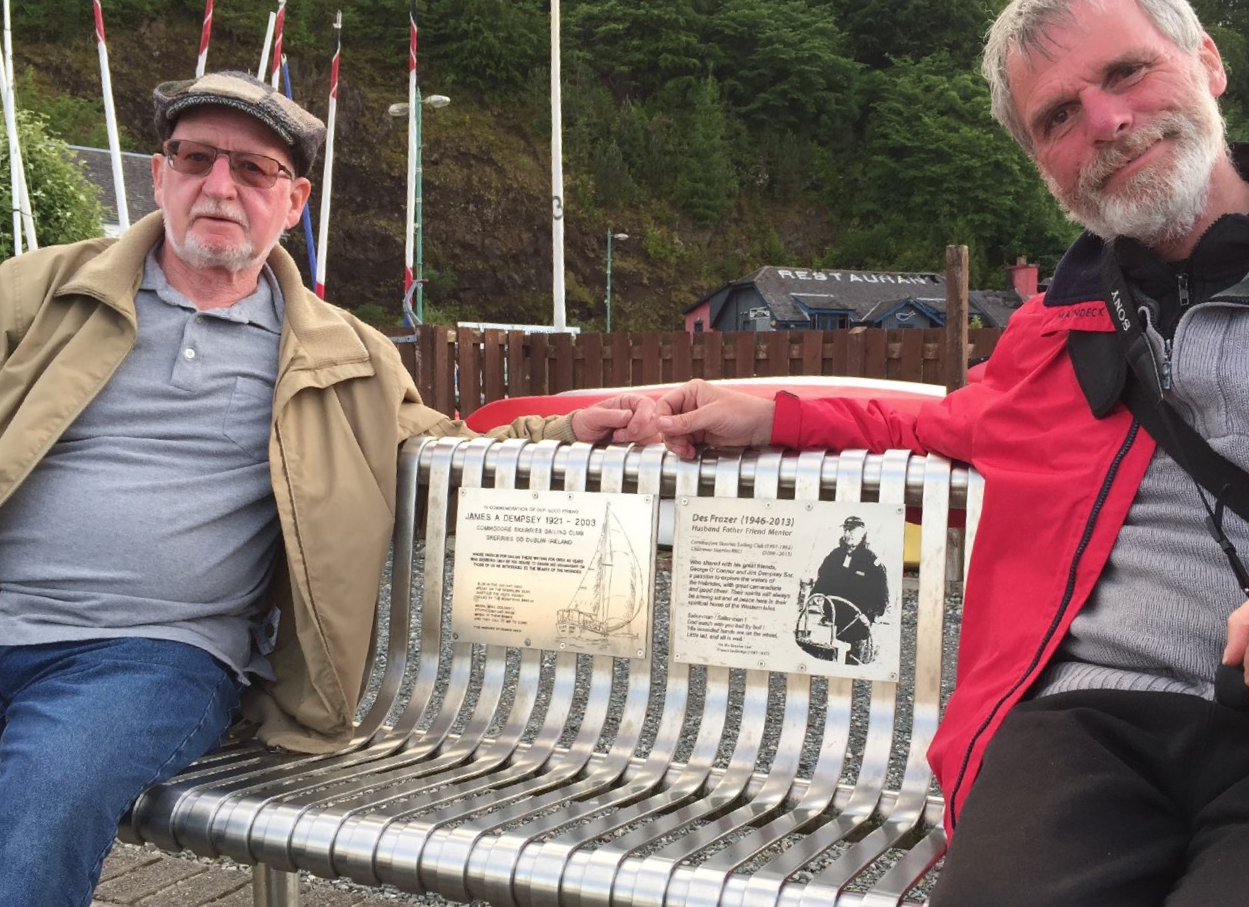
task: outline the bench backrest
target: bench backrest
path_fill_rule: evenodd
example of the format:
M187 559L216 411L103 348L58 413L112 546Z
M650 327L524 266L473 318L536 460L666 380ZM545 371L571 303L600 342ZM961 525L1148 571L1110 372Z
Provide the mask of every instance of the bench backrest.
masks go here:
M243 743L211 755L142 797L121 830L124 838L264 864L267 873L299 870L497 905L575 904L579 907L790 903L898 904L943 853L942 802L924 758L954 673L945 613L973 540L981 495L980 477L939 457L855 452L705 451L698 460L681 460L662 448L417 438L402 449L390 596L385 589L356 740L343 752L322 756L273 754ZM918 570L902 579L902 513L920 522ZM867 533L867 551L838 547L859 522Z
M940 854L941 801L924 758L953 676L953 652L943 628L948 597L971 546L979 503L979 477L934 455L709 450L698 461L682 461L662 449L445 439L414 441L406 451L400 515L421 510L421 570L410 571L406 535L398 536L386 681L362 728L431 754L452 752L482 777L491 795L458 801L472 823L489 807L493 829L531 825L535 838L569 826L536 816L558 803L589 823L576 840L671 837L665 849L679 863L707 853L724 872L721 885L740 883L733 872L748 864L778 884L825 853L827 865L812 879L840 889L858 879L904 891ZM920 562L897 612L901 671L876 680L821 676L810 662L733 668L690 651L690 625L669 609L672 593L690 599L691 580L681 572L691 550L689 516L676 517L695 497L788 502L872 502L907 507L920 521ZM479 626L468 627L451 613L455 553L494 567L492 545L476 535L468 554L454 535L466 488L527 489L536 501L584 491L654 498L657 521L679 521L671 576L655 567L654 538L636 556L660 582L646 636L632 657L532 639L544 632L531 621L514 644L500 643L494 621L520 623L568 609L556 590L551 600L523 601L503 611L478 611ZM402 646L393 640L419 625L421 644L410 696L398 696ZM878 861L901 841L919 834L932 839L898 867ZM483 537L498 540L498 553L538 550L515 533ZM523 560L512 560L517 582L503 596L530 600ZM828 552L836 545L842 528L831 524L811 546ZM574 808L581 800L623 811L634 832L622 818ZM967 525L962 550L952 549L951 523ZM589 886L600 866L570 862ZM386 723L377 718L406 697L407 707ZM407 868L377 877L403 885ZM408 596L419 605L419 622L408 621ZM632 792L613 801L602 792L622 787ZM804 634L820 624L813 611ZM730 509L727 500L700 510ZM729 538L725 561L735 555Z

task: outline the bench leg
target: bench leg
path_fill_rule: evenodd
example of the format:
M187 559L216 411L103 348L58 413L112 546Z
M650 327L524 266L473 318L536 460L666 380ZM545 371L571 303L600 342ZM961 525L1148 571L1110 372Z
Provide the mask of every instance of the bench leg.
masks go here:
M256 907L298 907L300 901L299 892L299 874L277 871L263 864L257 864L253 870L253 902Z

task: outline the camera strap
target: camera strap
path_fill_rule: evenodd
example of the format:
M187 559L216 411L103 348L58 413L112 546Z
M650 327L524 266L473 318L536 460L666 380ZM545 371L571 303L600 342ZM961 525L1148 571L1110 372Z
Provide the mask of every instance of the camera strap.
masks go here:
M1223 530L1223 515L1225 506L1249 521L1249 473L1214 451L1203 437L1185 421L1165 399L1161 378L1152 348L1140 325L1134 297L1111 246L1107 244L1103 254L1102 275L1106 299L1120 347L1133 375L1128 377L1123 397L1125 404L1140 424L1156 441L1191 477L1207 515L1203 523L1224 554L1243 594L1249 599L1249 572ZM1249 692L1241 666L1218 664L1214 680L1216 701L1226 707L1249 712ZM1202 487L1214 495L1215 503L1211 506Z

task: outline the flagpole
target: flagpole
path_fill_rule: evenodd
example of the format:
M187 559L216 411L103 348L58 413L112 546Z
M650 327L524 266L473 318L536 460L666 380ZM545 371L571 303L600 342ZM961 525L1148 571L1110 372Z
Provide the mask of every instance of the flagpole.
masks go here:
M212 26L213 0L206 0L199 50L195 74L197 79L205 74L207 56Z
M409 61L408 137L407 181L405 236L403 318L405 326L412 326L417 320L412 313L411 299L413 292L414 274L413 270L414 252L418 140L416 119L419 114L417 60L418 37L417 16L417 0L410 0Z
M38 248L29 194L20 144L20 138L15 128L10 132L11 170L15 238L20 236L22 223L25 228L27 247L33 250ZM4 18L4 58L3 63L7 85L4 91L8 106L12 108L15 124L16 116L15 83L14 74L10 6L9 0L4 0L3 6ZM20 237L15 241L14 254L22 252Z
M306 200L301 213L301 219L305 236L305 242L309 263L309 274L314 280L317 273L317 257L312 228L309 205ZM284 90L287 97L293 99L293 95L287 62L284 54L282 61L282 70Z
M11 53L10 5L9 0L3 0L4 24L4 55L3 66L0 66L0 78L3 78L2 94L9 151L13 232L13 256L20 255L23 251L22 228L22 195L19 177L20 164L15 117L9 114L15 102L14 94L10 91L11 85L7 74L10 66Z
M331 66L330 83L326 128L327 128L321 192L321 205L317 252L317 263L314 291L319 298L325 299L325 283L327 263L328 235L331 196L337 97L339 81L339 69L341 53L341 35L342 13L338 10L333 30L333 54Z
M286 0L280 0L276 16L273 45L273 67L271 75L271 84L276 91L280 84L280 77L281 61L283 53L283 35Z
M13 237L14 241L13 254L18 255L23 251L22 236L22 204L21 185L19 174L21 165L19 157L16 119L5 66L0 66L0 99L3 103L6 130L8 135L11 177L11 192L13 219Z
M257 78L261 80L265 79L269 60L271 44L273 38L276 18L276 14L270 11L260 62L257 73Z
M560 83L560 0L551 0L551 97L552 131L551 146L553 242L553 326L555 331L562 332L566 326L564 256L564 195L562 165L562 121Z
M130 224L124 181L120 148L113 98L102 11L100 0L93 0L96 32L100 63L102 88L116 199L116 206L120 228L125 231Z

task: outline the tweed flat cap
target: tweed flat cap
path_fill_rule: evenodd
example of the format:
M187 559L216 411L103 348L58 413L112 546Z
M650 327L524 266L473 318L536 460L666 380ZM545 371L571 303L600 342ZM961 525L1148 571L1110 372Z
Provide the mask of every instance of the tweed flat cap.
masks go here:
M295 170L299 176L306 176L311 169L326 132L323 122L264 82L245 72L225 71L205 75L196 79L161 83L154 91L155 125L157 134L162 144L169 139L179 116L191 108L208 105L230 107L252 116L273 130L290 147Z

